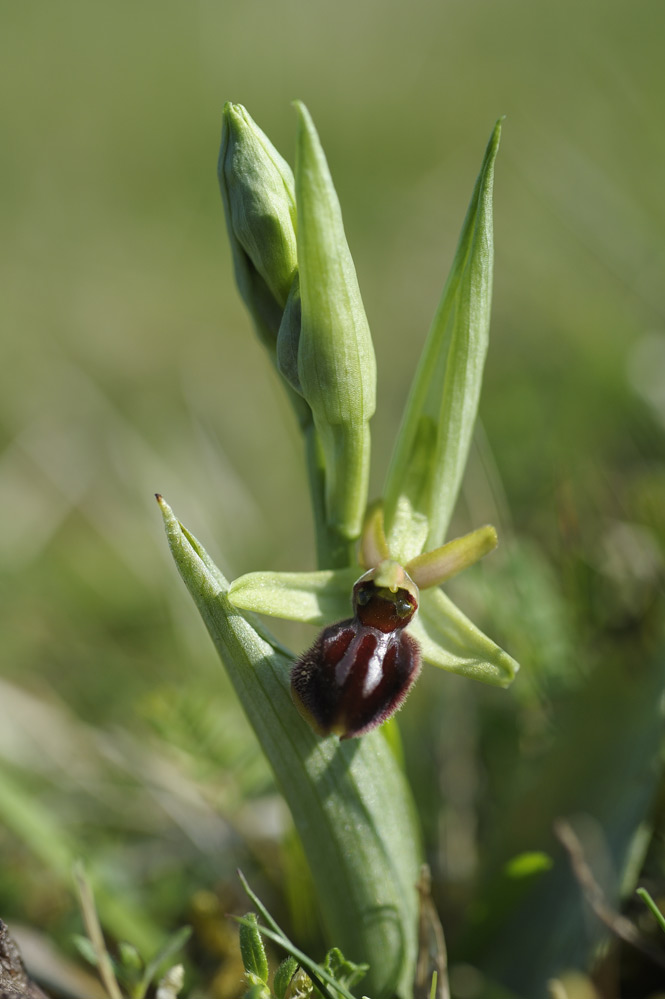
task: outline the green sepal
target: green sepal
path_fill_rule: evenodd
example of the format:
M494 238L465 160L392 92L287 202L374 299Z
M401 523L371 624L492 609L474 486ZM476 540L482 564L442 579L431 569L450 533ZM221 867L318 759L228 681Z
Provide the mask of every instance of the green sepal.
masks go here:
M357 568L300 573L256 572L239 577L229 586L228 600L239 610L322 626L351 616L351 591L360 574ZM442 590L434 588L421 593L419 612L407 629L421 646L424 660L435 666L494 685L505 687L509 685L520 667L516 662L472 623Z
M420 644L424 660L430 664L458 674L496 686L507 687L512 681L519 668L519 664L475 626L441 589L432 589L422 594L418 613L407 629Z
M300 339L301 323L301 305L299 277L296 274L292 284L279 327L276 346L276 361L278 369L283 377L296 393L303 394L298 372L298 351Z
M494 164L499 144L501 125L499 120L493 130L464 223L451 271L421 357L408 400L384 490L386 530L391 552L401 561L406 562L425 549L435 549L443 543L460 486L475 423L488 340L491 300L493 259L492 198ZM422 542L423 521L427 526L427 538Z
M257 982L252 982L243 994L241 999L272 999L269 988L264 984Z
M285 999L286 993L292 979L298 968L298 963L294 957L290 955L280 963L275 972L273 982L273 991L276 999Z
M360 534L367 497L370 442L368 422L375 410L376 368L373 346L354 266L345 236L341 211L322 147L308 111L301 103L297 103L298 125L295 178L298 219L298 238L297 242L301 305L301 326L298 350L298 379L304 397L311 408L324 456L325 470L325 503L328 524L345 537L353 539Z
M258 921L256 915L250 912L244 916L244 922L239 924L239 942L244 969L250 984L259 984L267 985L269 973L268 963L262 938L258 928Z
M361 574L361 570L356 567L336 570L324 570L307 573L267 572L248 573L231 582L228 595L229 601L238 609L280 618L318 625L327 624L351 616L351 594L353 586Z
M353 959L370 961L366 990L375 999L411 997L417 946L417 885L420 862L420 840L414 808L403 772L379 729L358 740L340 742L335 736L319 739L300 717L291 700L289 685L291 659L268 633L255 626L228 601L228 583L197 540L181 526L164 500L159 497L169 545L178 569L203 618L242 705L290 809L312 873L327 933Z

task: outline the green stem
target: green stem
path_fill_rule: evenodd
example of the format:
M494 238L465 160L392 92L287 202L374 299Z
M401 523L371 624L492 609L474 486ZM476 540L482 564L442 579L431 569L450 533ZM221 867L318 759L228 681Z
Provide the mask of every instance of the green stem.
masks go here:
M314 522L317 559L318 568L323 569L345 568L357 564L356 543L343 536L336 528L328 523L326 515L324 458L317 432L313 422L304 428L306 457Z
M636 894L643 900L650 910L657 921L661 929L665 932L665 917L646 888L641 887L636 890Z

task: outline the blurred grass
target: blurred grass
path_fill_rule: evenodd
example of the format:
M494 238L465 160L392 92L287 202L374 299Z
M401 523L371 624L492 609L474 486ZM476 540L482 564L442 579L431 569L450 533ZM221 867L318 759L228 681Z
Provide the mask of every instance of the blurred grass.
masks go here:
M518 849L505 828L526 789L567 746L567 715L606 672L615 701L628 698L646 663L663 663L663 553L665 546L665 204L662 198L665 11L659 2L537 5L509 2L283 4L61 1L57 4L4 4L0 16L0 92L4 139L0 162L2 361L0 368L0 625L4 695L0 700L0 762L17 784L103 872L108 889L127 893L158 930L186 920L187 899L202 887L233 893L233 866L251 854L283 905L283 873L293 869L293 847L280 848L286 826L251 738L171 566L152 495L163 491L230 576L260 568L299 569L313 564L305 484L295 427L234 290L215 173L222 103L240 100L291 161L295 128L290 99L303 98L317 122L339 192L378 353L380 406L374 424L374 492L379 492L408 385L447 270L488 131L498 114L508 114L496 181L496 265L493 325L479 435L455 526L497 522L504 545L492 562L459 582L458 595L525 666L513 692L496 696L439 674L425 677L402 716L407 760L424 820L439 899L449 920L461 921L479 865L493 852L496 828ZM49 874L5 814L1 836L0 905L3 917L31 921L61 935L76 923L70 886ZM543 787L538 804L544 830L567 801ZM661 826L657 823L647 873L665 884ZM654 711L643 734L653 753L662 723ZM292 887L293 906L308 912L307 884ZM659 771L652 769L642 809L653 799ZM628 790L616 777L616 813ZM91 758L85 781L72 762ZM191 787L208 803L191 805Z

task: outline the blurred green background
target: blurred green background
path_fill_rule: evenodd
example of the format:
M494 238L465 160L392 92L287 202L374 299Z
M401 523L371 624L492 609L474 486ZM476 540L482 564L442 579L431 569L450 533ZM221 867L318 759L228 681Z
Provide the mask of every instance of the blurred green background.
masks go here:
M291 163L295 129L291 99L303 99L315 118L336 183L375 341L379 370L372 489L378 495L413 370L445 279L486 140L498 115L507 114L495 183L496 272L492 335L479 427L455 528L496 522L503 548L453 588L458 599L524 666L512 692L499 694L429 670L400 719L409 767L461 998L479 996L495 978L518 995L538 996L551 973L586 964L599 932L551 836L553 818L583 814L609 897L616 900L628 860L657 894L665 894L661 753L664 655L662 586L665 542L664 7L658 0L528 4L517 0L304 3L59 0L1 4L0 67L3 137L0 161L2 363L0 367L0 850L0 914L70 946L68 933L80 926L68 873L71 857L83 855L95 876L107 929L150 950L166 931L190 920L197 926L194 980L206 994L234 995L239 982L233 936L218 915L240 905L234 870L240 862L305 946L321 948L309 886L284 810L168 554L153 493L160 490L230 577L259 568L301 569L314 565L306 486L296 426L234 288L215 170L223 102L241 101ZM528 850L543 850L556 859L551 874L502 888L506 860ZM618 960L616 983L633 974L650 996L650 970ZM287 628L284 635L300 650L311 634Z

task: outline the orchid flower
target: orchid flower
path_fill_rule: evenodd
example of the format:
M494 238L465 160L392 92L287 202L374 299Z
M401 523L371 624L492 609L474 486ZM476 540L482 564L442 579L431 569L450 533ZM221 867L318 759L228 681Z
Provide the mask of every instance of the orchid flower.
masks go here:
M299 103L295 174L241 105L225 105L218 173L237 282L258 334L282 378L303 435L315 527L318 569L308 573L252 572L230 583L162 498L158 496L174 561L199 609L290 808L308 860L331 943L342 947L347 958L370 964L364 986L373 999L411 999L416 965L420 839L409 787L384 723L403 702L423 662L495 685L508 686L518 668L514 660L470 622L439 585L495 548L496 532L488 525L450 542L445 540L470 446L488 341L493 254L491 209L494 165L502 123L492 133L464 223L452 269L418 366L380 501L368 507L370 421L375 409L376 368L371 337L330 171L309 112ZM298 657L281 646L256 615L281 617L326 626L312 647Z

